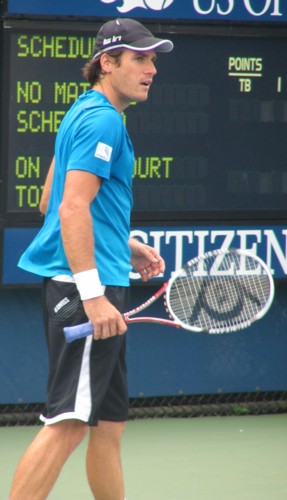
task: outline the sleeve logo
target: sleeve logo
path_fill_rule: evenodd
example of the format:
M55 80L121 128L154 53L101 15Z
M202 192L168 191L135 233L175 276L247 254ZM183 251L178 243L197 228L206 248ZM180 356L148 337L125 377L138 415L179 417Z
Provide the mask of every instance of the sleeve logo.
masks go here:
M100 141L97 145L94 156L104 161L109 162L110 160L113 148L110 146L101 142Z

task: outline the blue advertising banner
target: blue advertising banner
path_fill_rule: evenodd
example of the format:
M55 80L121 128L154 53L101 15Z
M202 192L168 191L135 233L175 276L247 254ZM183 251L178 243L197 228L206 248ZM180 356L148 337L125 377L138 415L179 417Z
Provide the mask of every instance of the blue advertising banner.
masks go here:
M228 21L287 22L287 0L80 0L72 0L68 2L64 0L7 0L7 14L62 16L99 17L114 17L123 16L141 18L147 18L159 20L197 20L204 21L213 20Z
M132 229L131 236L156 248L165 260L166 264L166 269L164 274L153 280L155 282L167 280L173 271L182 267L185 262L207 251L223 248L239 248L253 252L265 261L275 278L287 278L287 228L283 226L220 226L216 227L194 226L163 226L161 227L141 227ZM25 284L34 284L42 282L39 277L21 270L17 265L19 258L35 236L38 229L34 228L6 228L4 234L2 281L4 285ZM137 273L130 272L130 278L133 283L141 280Z

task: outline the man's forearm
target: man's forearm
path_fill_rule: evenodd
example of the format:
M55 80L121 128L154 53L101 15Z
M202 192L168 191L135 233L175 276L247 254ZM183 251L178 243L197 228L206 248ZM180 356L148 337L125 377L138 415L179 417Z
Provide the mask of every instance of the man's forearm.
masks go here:
M62 204L59 211L60 217L62 237L65 253L71 268L73 274L95 268L96 266L94 254L94 242L92 221L89 206L77 207L77 211L73 206L68 207L64 204Z

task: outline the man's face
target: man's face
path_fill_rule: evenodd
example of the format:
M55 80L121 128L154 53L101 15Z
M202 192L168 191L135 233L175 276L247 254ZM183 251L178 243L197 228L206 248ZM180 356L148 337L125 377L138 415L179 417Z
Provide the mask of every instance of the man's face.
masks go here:
M110 74L110 84L112 87L113 91L125 109L131 102L143 102L147 100L150 87L154 77L157 72L155 66L156 55L155 51L141 52L137 52L129 50L126 50L122 53L119 66L114 65Z

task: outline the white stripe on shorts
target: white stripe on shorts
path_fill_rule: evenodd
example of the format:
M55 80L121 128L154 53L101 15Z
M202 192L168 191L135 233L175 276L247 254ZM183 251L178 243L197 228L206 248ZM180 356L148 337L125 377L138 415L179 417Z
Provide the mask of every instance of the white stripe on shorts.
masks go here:
M76 414L86 415L86 421L88 421L90 416L92 404L91 398L90 379L90 354L93 340L93 336L88 336L86 339L85 346L83 354L81 367L78 385L75 404L75 410Z
M90 415L92 406L90 384L90 353L92 346L93 336L89 336L86 338L85 345L82 360L80 373L76 396L75 405L74 411L62 413L56 416L57 417L47 418L42 415L40 416L40 420L46 424L44 425L51 425L63 421L63 420L74 419L80 420L84 422L88 422Z

